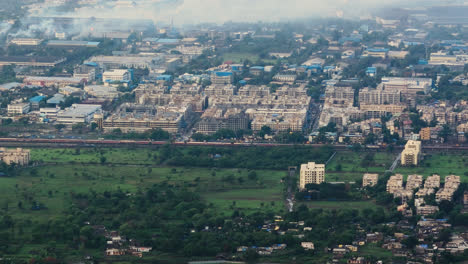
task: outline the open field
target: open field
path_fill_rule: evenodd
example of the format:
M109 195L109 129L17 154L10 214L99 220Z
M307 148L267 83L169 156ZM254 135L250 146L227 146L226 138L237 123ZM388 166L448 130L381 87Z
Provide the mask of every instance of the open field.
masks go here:
M364 256L370 256L377 259L385 261L390 261L393 256L392 252L387 250L380 247L375 244L368 244L359 249L359 254L355 254L357 255Z
M111 165L85 165L73 164L65 165L51 165L21 170L17 176L12 178L0 178L0 200L4 202L1 206L8 205L8 209L16 217L26 219L28 218L45 221L61 215L71 203L70 193L76 193L101 192L120 189L125 192L133 193L155 183L166 182L175 186L191 189L201 194L208 203L212 203L216 208L228 213L234 209L247 210L258 208L262 206L278 211L283 209L282 199L283 185L280 180L285 176L287 172L257 170L257 180L250 180L246 169L216 169L194 168L146 167ZM30 210L35 203L42 204L48 209L40 210ZM18 204L21 200L23 209L18 208ZM231 206L235 200L235 205Z
M309 208L314 209L318 209L318 208L335 210L346 209L355 209L359 210L368 209L375 209L379 207L378 205L371 201L311 201L309 202L308 202L303 203L309 207Z
M157 155L158 150L150 149L127 149L123 148L115 149L108 148L102 149L85 148L81 149L65 149L43 148L33 148L31 151L31 160L48 163L101 163L101 157L105 157L107 163L115 164L116 163L125 164L146 165L155 164L154 155Z
M435 173L441 175L441 181L448 175L453 174L460 176L462 182L468 182L468 153L456 153L452 154L442 153L438 153L436 154L426 155L424 159L419 167L398 167L395 172L400 173L404 175L415 174L419 174L425 177L429 176Z
M372 173L378 173L382 175L391 165L396 157L396 154L384 152L375 153L371 153L372 159L369 163L369 165L365 164L364 165L367 153L363 152L338 152L334 158L326 167L326 181L356 181L362 178L362 175L367 172Z

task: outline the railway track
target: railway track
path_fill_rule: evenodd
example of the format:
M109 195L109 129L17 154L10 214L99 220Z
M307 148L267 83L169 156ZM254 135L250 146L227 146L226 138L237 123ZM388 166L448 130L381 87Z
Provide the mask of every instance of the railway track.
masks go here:
M0 145L10 147L92 147L144 147L159 146L167 144L171 144L177 146L210 146L233 147L269 147L292 146L300 146L317 147L330 146L337 150L349 150L351 146L336 144L332 145L318 144L292 144L270 143L250 143L228 142L174 142L160 141L138 140L105 140L83 139L59 139L7 138L0 138ZM423 145L423 150L430 151L468 151L468 145ZM382 151L387 148L383 146L370 146L366 146L366 150L377 151ZM404 148L402 147L396 147L396 150Z

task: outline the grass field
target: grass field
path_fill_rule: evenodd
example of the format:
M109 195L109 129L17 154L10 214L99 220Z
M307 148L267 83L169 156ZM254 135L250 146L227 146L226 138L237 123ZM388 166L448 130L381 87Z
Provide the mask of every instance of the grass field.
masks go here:
M384 261L384 263L388 263L385 261L389 261L391 260L393 256L392 252L377 246L376 244L368 244L358 249L360 253L356 253L352 254L358 256L371 256L380 260Z
M70 193L87 193L91 191L101 192L121 189L125 192L134 192L156 183L165 182L181 187L186 187L199 193L210 203L223 212L229 213L236 209L247 211L260 207L269 208L278 212L284 207L282 202L283 184L281 180L287 172L257 170L257 180L248 179L248 170L244 169L179 168L127 165L112 165L90 164L85 165L77 164L61 164L59 165L49 165L21 170L17 176L12 178L0 178L0 206L9 210L16 217L24 219L48 220L61 215L66 208L71 205ZM47 210L30 210L35 203L43 204ZM18 208L19 201L21 201L23 209ZM88 158L85 154L84 159Z
M436 154L426 155L420 166L416 167L398 167L395 172L400 173L404 175L415 174L419 174L425 177L429 176L435 173L441 175L441 181L446 175L454 174L460 176L462 182L468 182L468 157L467 153L456 153L452 154L442 153L438 153Z
M154 160L154 155L158 153L158 149L147 149L143 148L139 149L127 149L123 148L113 149L109 148L103 149L94 149L90 148L76 149L66 149L44 148L35 148L31 150L31 160L48 163L101 163L101 157L105 157L107 163L116 164L150 165L155 163Z
M326 167L326 181L355 181L361 179L363 174L368 172L373 173L377 173L382 174L389 168L396 157L396 155L391 153L384 152L378 153L374 153L373 157L373 161L370 166L362 166L363 161L367 153L347 152L338 152L334 158Z
M359 210L366 209L375 209L379 207L378 205L371 201L312 201L304 203L310 208L313 209L318 209L318 208L335 210L346 209L355 209Z

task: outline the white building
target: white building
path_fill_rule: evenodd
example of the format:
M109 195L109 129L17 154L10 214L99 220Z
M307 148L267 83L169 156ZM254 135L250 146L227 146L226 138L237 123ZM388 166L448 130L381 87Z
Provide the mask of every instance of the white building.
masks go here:
M71 125L81 123L87 123L91 122L95 113L101 112L101 106L99 105L77 104L73 104L72 106L58 113L57 118L57 123L66 124Z
M301 165L300 176L300 186L299 186L301 190L304 190L307 184L320 184L324 182L325 180L325 165L323 164L317 164L314 162L309 162L309 163Z
M30 110L30 104L28 103L19 103L15 104L9 104L7 107L9 116L10 115L20 115L28 113Z
M84 89L88 94L97 98L109 99L113 99L119 97L120 93L117 89L117 88L111 86L95 85L88 85L90 86L85 86Z
M128 70L122 69L113 69L115 70L110 70L103 73L102 78L103 82L107 83L111 82L127 82L131 81L131 74Z

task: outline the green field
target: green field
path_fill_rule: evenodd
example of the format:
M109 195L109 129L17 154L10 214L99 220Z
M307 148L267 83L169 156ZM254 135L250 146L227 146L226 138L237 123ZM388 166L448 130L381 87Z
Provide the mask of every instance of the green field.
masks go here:
M462 182L468 182L468 157L467 153L453 153L449 154L445 153L438 153L436 154L426 155L420 166L416 167L398 167L395 171L396 173L400 173L404 175L417 174L423 175L425 177L429 176L435 173L441 175L441 181L446 175L454 174L460 176Z
M127 149L123 148L113 149L95 149L91 148L75 149L36 148L31 149L31 160L40 162L49 163L101 163L101 157L105 157L107 163L116 164L150 165L155 164L154 155L157 155L160 151L151 149Z
M391 251L384 249L380 247L375 244L368 244L358 249L360 253L353 253L353 255L368 256L372 257L372 258L385 261L389 261L392 259L393 255Z
M22 218L32 218L36 220L47 220L59 216L71 203L70 193L89 193L90 191L101 192L120 189L125 192L133 193L139 190L156 183L166 182L175 186L191 189L201 194L208 203L212 203L216 208L228 213L236 209L247 210L263 207L272 209L278 212L284 207L282 201L283 185L280 180L287 174L285 172L260 170L256 171L258 177L255 181L248 178L248 169L226 169L184 168L157 167L149 166L143 167L139 166L101 165L62 164L43 166L21 170L17 176L12 178L0 178L0 200L4 202L1 206L5 207L16 216ZM34 203L42 203L47 209L45 210L30 210ZM21 201L23 209L18 208L18 201Z
M334 210L347 209L355 209L359 210L366 209L375 209L379 207L378 205L371 201L311 201L309 202L303 203L309 207L309 208L314 209L318 209L318 208Z
M345 182L361 180L364 173L378 173L382 175L391 165L396 157L396 154L384 152L377 153L373 153L373 160L369 166L363 166L363 161L367 153L363 152L338 152L331 162L326 167L326 181L345 181Z

